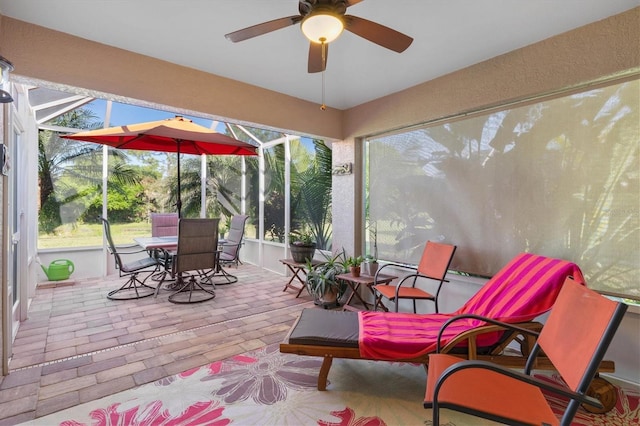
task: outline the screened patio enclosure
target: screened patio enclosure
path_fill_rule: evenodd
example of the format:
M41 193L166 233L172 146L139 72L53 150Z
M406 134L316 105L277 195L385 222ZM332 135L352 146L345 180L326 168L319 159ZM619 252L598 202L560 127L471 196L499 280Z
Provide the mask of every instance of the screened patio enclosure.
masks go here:
M257 146L259 157L181 155L183 217L215 217L221 219L220 232L225 233L232 215L247 214L246 243L242 250L242 260L280 272L282 267L278 260L288 256L287 242L289 232L303 229L314 233L320 249L331 249L331 149L322 141L308 137L221 121L188 111L172 111L163 106L140 105L79 95L43 87L33 87L27 91L38 125L38 173L39 179L38 252L43 262L52 257L83 257L89 252L99 253L103 245L99 217L107 217L113 223L116 244L131 244L133 237L150 235L149 213L176 211L176 154L133 150L116 150L92 143L72 141L59 138L59 134L168 118L183 115L199 124ZM83 272L81 267L76 276L95 273L95 268Z
M465 244L452 269L481 277L490 276L517 251L541 252L574 259L587 271L591 285L606 293L637 298L638 251L637 178L638 134L637 78L592 89L576 90L561 96L476 114L462 120L417 126L363 139L365 167L364 252L386 260L415 262L425 240L447 239ZM45 179L41 176L39 249L101 246L101 230L77 240L64 233L76 231L79 223L89 224L102 214L123 225L121 244L130 243L132 235L148 235L148 212L175 210L175 155L132 151L115 153L92 144L63 145L55 132L122 124L188 113L79 96L51 89L35 88L29 90L42 138L42 164L51 164L49 187L58 190L52 209L42 195ZM260 146L259 158L187 156L182 160L186 217L220 217L223 224L234 214L248 214L246 260L273 270L282 270L278 260L287 256L286 244L289 231L306 227L313 232L321 249L332 250L331 201L331 151L324 143L300 136L192 116L195 121ZM73 167L102 173L79 178ZM71 154L76 163L61 161L60 150ZM478 212L472 207L483 203L490 203L492 209ZM77 152L84 150L92 155L77 161ZM417 199L409 194L416 190L429 196ZM482 246L500 247L489 256ZM110 153L104 173L103 154ZM128 179L135 181L131 186L121 184Z

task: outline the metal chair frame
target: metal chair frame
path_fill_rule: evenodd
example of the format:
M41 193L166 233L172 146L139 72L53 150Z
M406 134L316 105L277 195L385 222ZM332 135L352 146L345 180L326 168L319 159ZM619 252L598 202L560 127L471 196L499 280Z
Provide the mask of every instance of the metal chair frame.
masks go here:
M604 411L611 408L602 403L597 393L591 393L590 387L608 347L627 310L627 304L610 300L567 277L549 317L541 331L537 332L477 315L463 315L451 318L440 329L437 352L441 351L439 338L449 325L463 318L473 318L524 334L535 335L537 339L529 355L523 373L489 361L473 360L460 360L449 355L438 353L429 355L429 374L424 406L433 410L433 425L439 424L440 408L446 408L507 424L546 424L549 420L566 426L570 425L580 405ZM532 376L538 357L544 355L548 357L568 386L560 386ZM490 395L502 390L497 407L478 406L472 402L476 397L468 392L469 381L464 381L465 377L477 384L482 383L481 392ZM570 399L559 423L542 394L543 389ZM517 397L514 388L527 395L523 398Z
M100 218L103 224L104 234L108 244L108 250L114 256L116 268L119 272L120 277L129 276L128 280L119 288L108 293L107 297L112 300L126 300L137 299L150 296L155 293L156 288L145 284L148 278L159 270L160 264L157 259L150 257L144 257L138 260L128 263L124 263L121 257L123 255L135 254L144 252L145 250L126 251L117 249L114 243L111 232L110 224L106 218ZM152 267L155 268L142 280L138 279L138 274Z
M375 296L374 309L381 307L384 311L388 310L381 301L384 297L395 303L395 312L398 312L400 299L411 299L413 303L413 312L417 313L416 300L428 300L434 302L435 308L435 313L439 313L438 299L443 283L448 282L445 278L456 250L456 246L428 241L425 246L420 262L416 267L411 265L396 263L386 263L376 271L373 287ZM386 284L382 283L378 284L378 277L383 269L391 266L402 269L416 271L401 278L399 282ZM436 293L432 294L417 287L420 278L438 282Z

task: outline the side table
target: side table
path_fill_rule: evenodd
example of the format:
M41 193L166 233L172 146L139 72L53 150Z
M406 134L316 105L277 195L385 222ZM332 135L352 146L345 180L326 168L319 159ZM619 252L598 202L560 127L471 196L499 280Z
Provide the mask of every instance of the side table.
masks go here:
M343 306L343 310L357 310L357 309L349 305L354 296L360 301L366 310L369 310L369 303L365 302L358 292L360 285L366 286L372 294L374 298L373 308L377 309L375 302L375 292L372 286L373 286L375 277L373 276L362 274L360 276L356 277L349 273L344 273L336 276L336 278L342 280L349 286L352 291ZM379 274L378 279L376 283L380 284L384 283L384 285L399 277L389 275ZM380 302L381 308L386 309L383 304Z
M292 259L280 259L280 262L287 266L287 267L293 274L288 282L284 287L283 292L290 288L298 291L296 297L299 297L302 292L305 288L306 284L305 285L306 270L305 268L307 264L303 262L297 262ZM311 261L312 266L315 266L324 262L315 259ZM301 287L297 287L294 283L295 278L301 285Z

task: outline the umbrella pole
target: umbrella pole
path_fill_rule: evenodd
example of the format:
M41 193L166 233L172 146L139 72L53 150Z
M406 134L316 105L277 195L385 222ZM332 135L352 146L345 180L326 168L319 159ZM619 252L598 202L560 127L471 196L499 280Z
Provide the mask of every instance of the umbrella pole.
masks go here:
M177 201L176 205L178 213L178 218L181 218L181 209L182 205L181 198L181 191L180 168L180 147L181 141L179 138L177 141L176 139L177 145Z

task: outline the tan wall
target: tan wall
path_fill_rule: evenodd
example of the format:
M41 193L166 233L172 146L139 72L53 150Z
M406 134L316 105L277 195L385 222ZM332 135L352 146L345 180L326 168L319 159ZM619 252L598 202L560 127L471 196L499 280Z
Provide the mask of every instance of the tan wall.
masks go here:
M337 139L342 135L342 112L331 108L320 112L318 105L289 96L232 80L108 46L6 17L0 16L0 44L3 56L10 59L15 67L14 74L67 85L210 114L222 119L239 120L246 123L261 123L274 128L290 131L294 133Z

